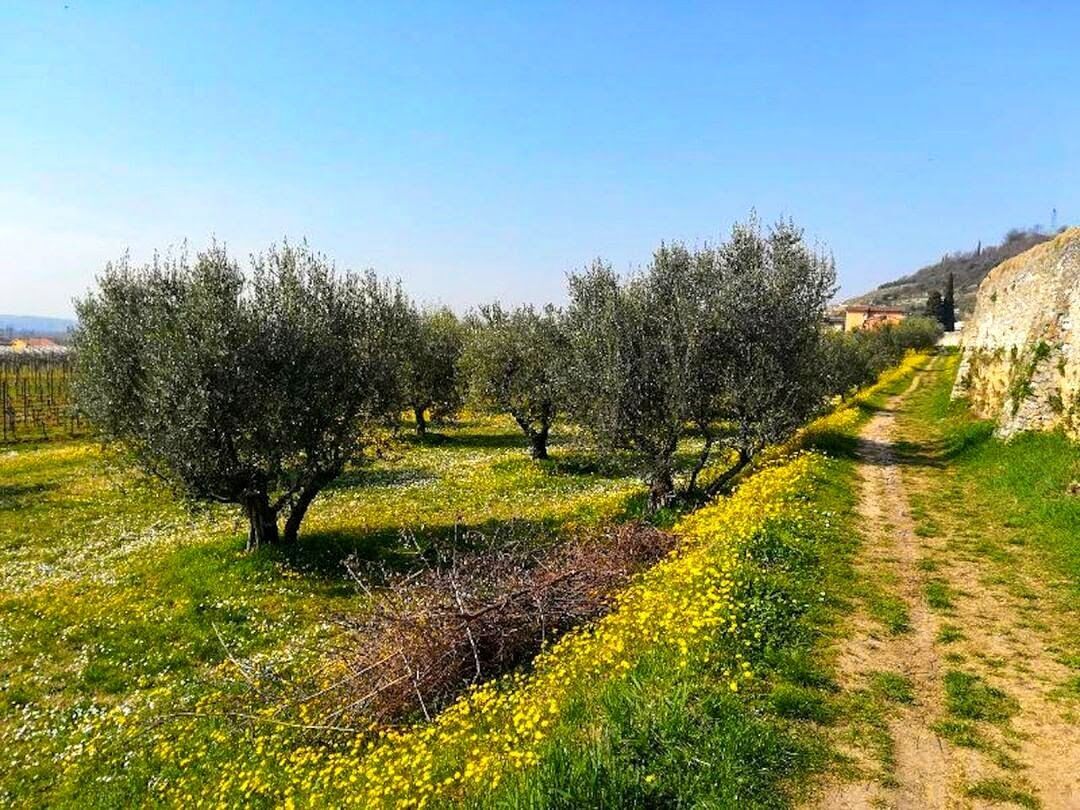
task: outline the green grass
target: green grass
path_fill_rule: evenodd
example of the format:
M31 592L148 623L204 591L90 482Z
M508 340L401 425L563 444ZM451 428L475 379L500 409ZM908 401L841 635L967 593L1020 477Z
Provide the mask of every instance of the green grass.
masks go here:
M876 672L871 675L870 684L873 691L886 699L896 703L909 704L914 701L914 694L911 682L908 678L898 673L886 672Z
M969 785L966 790L967 796L993 802L1011 804L1032 810L1037 810L1041 805L1037 798L1031 793L1015 787L1001 779L985 779Z
M1019 705L1003 691L988 684L979 676L969 673L956 670L947 672L944 678L947 710L954 716L964 720L1002 722L1008 719L1018 711Z
M910 396L903 423L922 439L907 452L913 462L947 464L951 475L946 485L915 499L913 507L928 515L954 514L963 516L969 529L979 538L970 544L972 551L1004 565L1012 564L1016 548L1035 548L1053 570L1068 582L1073 595L1080 595L1080 498L1068 494L1069 483L1080 478L1080 453L1075 443L1059 433L1023 433L1006 442L992 438L993 423L972 419L964 402L949 399L959 357L954 354L936 362L924 385Z
M911 627L909 610L906 602L902 598L888 592L878 583L865 579L859 588L870 614L873 618L884 626L891 635L901 635L910 631Z
M930 607L938 611L949 611L954 607L956 596L954 589L945 581L940 579L929 579L924 586L925 596Z
M967 637L960 628L954 625L948 624L943 624L940 628L937 635L937 641L942 644L951 644L962 640Z
M945 719L936 723L932 728L936 733L956 746L986 751L990 750L989 743L974 723L968 721L952 719Z
M838 632L838 620L849 607L840 595L849 591L853 580L851 560L857 545L851 528L853 463L842 459L823 462L812 491L806 494L820 519L795 523L778 517L752 544L745 596L747 622L769 627L769 632L746 651L755 673L754 686L736 696L726 690L721 669L727 665L720 645L713 661L680 665L666 659L645 658L626 678L611 683L590 707L568 714L535 768L518 775L474 804L484 808L595 807L783 807L796 800L809 772L825 768L831 760L824 729L849 708L837 699L837 689L819 654L825 638Z

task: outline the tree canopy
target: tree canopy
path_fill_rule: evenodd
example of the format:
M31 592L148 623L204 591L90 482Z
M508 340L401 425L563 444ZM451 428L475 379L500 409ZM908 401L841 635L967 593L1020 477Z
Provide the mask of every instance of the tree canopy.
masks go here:
M575 413L602 445L630 450L640 459L653 507L663 505L675 495L675 453L687 423L698 427L706 443L686 485L692 490L716 443L735 448L742 467L766 444L790 432L821 404L824 388L819 370L820 330L826 304L835 287L833 260L809 248L795 225L784 221L764 232L755 219L736 226L723 245L692 250L679 244L661 246L643 271L623 280L601 261L570 279L569 331L573 348L572 388Z
M428 416L435 419L451 416L462 406L464 382L461 378L460 363L464 345L464 328L454 313L446 308L422 310L411 308L406 350L402 372L402 384L405 403L413 411L417 434L425 435Z
M482 308L473 321L463 360L468 377L471 396L478 405L511 414L529 441L533 458L546 460L550 429L564 405L565 369L568 348L560 311L550 305L538 311L531 306L523 306L508 311L496 303Z

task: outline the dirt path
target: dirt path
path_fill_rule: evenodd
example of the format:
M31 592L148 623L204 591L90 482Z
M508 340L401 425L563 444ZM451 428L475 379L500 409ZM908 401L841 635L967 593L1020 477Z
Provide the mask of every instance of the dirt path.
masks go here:
M865 538L855 563L862 599L836 657L839 684L850 707L836 741L845 757L844 780L826 786L815 805L822 808L973 808L1007 806L1080 809L1080 724L1071 705L1054 698L1070 679L1071 671L1057 660L1054 630L1036 619L1043 596L1037 574L1020 590L1005 587L976 555L965 553L966 543L977 542L977 527L967 526L961 513L942 524L968 527L973 533L918 531L908 494L943 485L950 473L944 463L913 463L896 449L898 440L911 440L898 417L910 392L894 399L865 427L857 448L859 487L858 514ZM956 670L977 678L977 688L999 690L989 694L1007 717L978 717L979 703L969 716L958 716L946 696L946 673L956 689ZM897 618L885 625L868 605L883 593ZM891 701L876 694L874 683L904 683L907 693ZM931 608L933 583L944 583L945 592Z

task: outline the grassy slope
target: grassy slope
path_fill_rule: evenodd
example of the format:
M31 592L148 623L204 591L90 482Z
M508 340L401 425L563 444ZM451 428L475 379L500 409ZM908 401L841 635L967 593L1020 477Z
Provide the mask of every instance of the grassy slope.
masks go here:
M811 434L806 448L831 454L816 457L802 497L805 509L776 517L747 545L740 598L748 632L744 652L755 676L751 686L734 695L728 687L724 639L704 658L687 661L663 652L643 656L626 678L618 679L570 708L537 764L475 803L481 807L784 807L798 800L811 773L824 769L833 761L824 731L838 712L863 712L863 705L840 705L823 651L850 605L848 595L856 589L850 564L858 542L854 521L854 463L850 458L858 428L874 411L911 382L911 373L904 373L857 401L853 417L840 427ZM901 686L885 681L874 686L867 700L889 700Z
M1064 608L1063 615L1075 613L1076 598L1080 595L1080 498L1067 492L1070 482L1080 479L1080 447L1060 433L1025 433L1006 443L993 438L993 424L971 418L964 401L951 401L949 396L959 357L953 353L935 365L936 378L913 395L905 426L918 440L906 449L946 468L941 487L916 494L914 505L924 531L936 533L951 527L957 534L979 538L971 550L993 563L998 573L1006 575L1018 565L1042 565Z
M707 659L680 660L667 651L643 656L627 675L580 699L566 713L537 765L475 803L481 807L649 807L666 806L785 807L797 793L796 778L824 765L827 755L818 725L829 720L831 681L813 655L816 643L845 605L841 595L850 583L848 561L853 548L851 538L829 519L850 509L850 461L820 461L808 496L816 515L810 522L777 518L749 545L746 562L753 571L741 588L746 621L764 632L746 648L756 682L735 695L728 685L729 652L720 641Z
M1013 239L1006 238L1000 245L983 247L981 252L969 251L947 255L938 262L924 267L912 274L882 285L874 290L852 299L848 303L856 303L905 306L914 309L921 309L932 289L944 294L949 274L954 274L955 291L958 318L972 312L978 285L994 266L1050 238L1047 234L1017 231Z

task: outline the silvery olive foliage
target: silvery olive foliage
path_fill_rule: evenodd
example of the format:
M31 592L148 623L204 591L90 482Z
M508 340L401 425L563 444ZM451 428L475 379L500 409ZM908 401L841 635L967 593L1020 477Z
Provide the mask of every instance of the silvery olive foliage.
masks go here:
M532 458L546 460L548 439L552 425L564 407L564 392L568 347L561 313L550 305L539 311L528 305L507 311L497 303L483 307L473 320L463 359L472 398L481 406L510 414L529 440Z
M802 231L789 221L781 221L764 231L753 217L749 222L735 225L728 240L717 248L720 286L715 344L708 354L716 373L711 389L711 429L702 422L698 425L710 436L735 450L744 464L767 444L784 439L820 407L826 391L821 358L821 337L827 303L837 289L834 259L805 243Z
M575 415L602 446L631 450L640 461L653 509L665 505L676 495L676 450L689 425L704 436L704 447L689 473L684 490L691 493L715 446L733 447L739 458L732 474L746 464L764 445L787 435L821 404L825 391L819 365L821 325L826 305L836 286L833 260L808 247L794 224L781 222L764 232L754 218L736 226L726 243L692 250L680 244L661 245L645 269L624 279L599 260L583 273L571 275L568 332L573 349L570 401Z
M607 263L596 261L587 271L571 276L567 328L572 346L571 400L575 417L589 429L602 448L630 450L640 459L653 507L666 503L674 493L675 451L698 401L702 399L712 373L705 358L711 314L710 286L714 278L711 253L694 253L680 245L662 246L644 271L622 280Z
M187 498L241 504L249 521L249 546L294 542L310 501L358 455L373 423L401 406L400 370L408 324L409 306L398 286L379 281L374 274L337 273L329 261L306 245L273 247L253 259L246 275L220 244L214 244L191 260L185 252L173 257L157 257L147 266L133 266L126 258L107 266L95 290L77 304L80 325L75 336L78 402L105 439L121 443L142 467L167 481Z
M462 404L464 386L460 369L465 336L464 327L455 314L447 308L424 310L411 308L406 351L402 368L402 385L404 402L414 415L417 434L423 436L426 432L427 420L449 417L458 411Z

